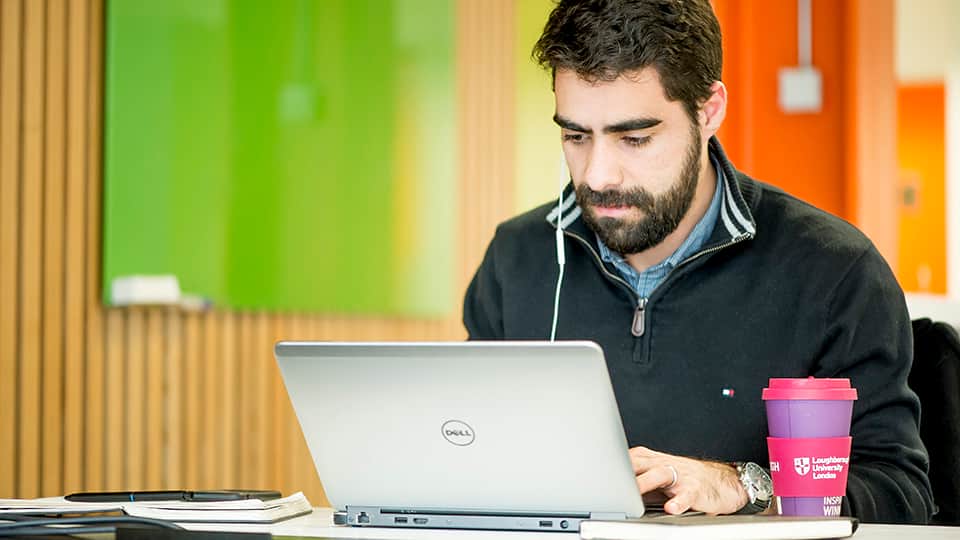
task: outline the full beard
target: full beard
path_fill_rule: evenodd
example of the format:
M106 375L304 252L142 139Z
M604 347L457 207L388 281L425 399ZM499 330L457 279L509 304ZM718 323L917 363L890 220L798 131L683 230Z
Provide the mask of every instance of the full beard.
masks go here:
M623 255L642 252L663 242L666 237L675 231L690 208L698 185L702 150L699 140L699 129L695 126L693 130L694 136L687 150L683 166L678 178L667 192L657 196L642 188L596 192L584 183L576 187L576 199L582 211L584 221L598 236L607 247ZM619 207L629 207L639 209L642 215L639 220L597 216L594 206Z

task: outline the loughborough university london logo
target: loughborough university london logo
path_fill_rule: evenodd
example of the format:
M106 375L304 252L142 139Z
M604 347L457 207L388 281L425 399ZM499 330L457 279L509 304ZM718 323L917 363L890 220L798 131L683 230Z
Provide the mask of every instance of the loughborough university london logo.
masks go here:
M794 468L798 475L803 476L809 473L810 469L810 457L798 457L794 459Z
M457 420L448 420L441 426L441 432L444 438L452 444L459 446L466 446L472 444L475 439L475 432L469 425L464 422Z

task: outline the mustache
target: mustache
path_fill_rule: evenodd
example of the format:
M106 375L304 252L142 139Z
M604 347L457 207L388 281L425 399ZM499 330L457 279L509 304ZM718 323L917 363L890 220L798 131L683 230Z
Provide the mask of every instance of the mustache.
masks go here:
M621 190L612 189L603 191L595 191L585 184L576 187L576 199L580 206L631 207L648 212L654 207L655 197L644 189L640 188Z

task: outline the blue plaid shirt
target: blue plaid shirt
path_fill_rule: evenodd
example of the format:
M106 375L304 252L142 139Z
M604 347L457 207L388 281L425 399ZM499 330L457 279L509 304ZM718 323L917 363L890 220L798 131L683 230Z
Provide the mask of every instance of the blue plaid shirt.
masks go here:
M650 267L642 272L638 272L621 256L607 247L598 236L597 241L601 258L606 262L611 263L637 294L641 298L648 298L674 268L688 257L697 252L705 243L709 237L717 221L724 196L722 187L724 180L722 169L714 162L714 167L717 172L717 179L715 192L708 210L681 245L668 257L659 263Z

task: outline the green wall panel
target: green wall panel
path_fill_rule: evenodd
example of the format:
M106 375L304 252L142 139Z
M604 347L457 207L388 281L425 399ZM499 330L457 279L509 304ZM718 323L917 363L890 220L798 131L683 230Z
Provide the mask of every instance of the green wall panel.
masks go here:
M104 289L107 301L113 278L139 274L175 274L184 292L204 297L225 308L445 316L457 307L459 295L454 289L455 124L453 8L449 0L110 0L107 5L105 126Z

